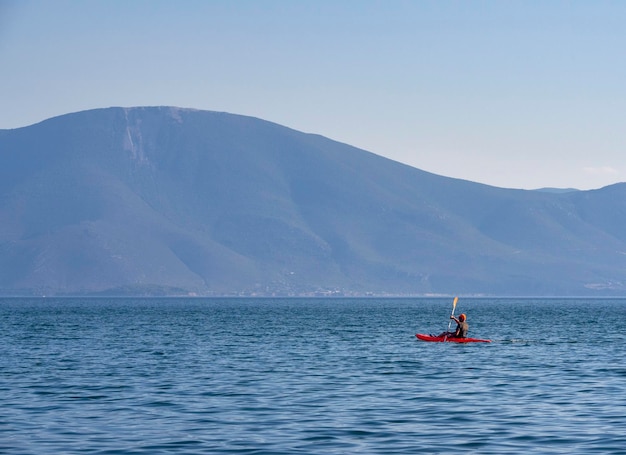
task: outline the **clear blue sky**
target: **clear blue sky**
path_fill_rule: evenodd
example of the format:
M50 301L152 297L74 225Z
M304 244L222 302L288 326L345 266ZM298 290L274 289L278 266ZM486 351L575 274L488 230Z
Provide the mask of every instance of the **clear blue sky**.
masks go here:
M556 187L597 188L626 179L626 1L460 1L330 0L132 1L0 0L0 128L16 128L69 112L112 106L168 105L229 112L254 116L344 142L434 173L503 187L520 188Z

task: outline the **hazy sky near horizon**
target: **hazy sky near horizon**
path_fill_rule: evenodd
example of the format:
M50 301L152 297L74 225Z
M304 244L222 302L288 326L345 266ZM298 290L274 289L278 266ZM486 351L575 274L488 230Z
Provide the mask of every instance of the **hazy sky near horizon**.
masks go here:
M104 0L81 1L0 0L0 129L26 126L54 116L98 107L167 105L228 112L262 118L305 132L316 133L434 173L509 188L572 187L587 190L626 180L626 1L492 1L302 0L214 1Z

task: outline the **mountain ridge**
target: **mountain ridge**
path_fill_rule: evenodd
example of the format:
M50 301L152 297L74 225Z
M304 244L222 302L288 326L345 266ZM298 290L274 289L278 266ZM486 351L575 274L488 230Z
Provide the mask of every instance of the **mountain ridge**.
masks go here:
M101 108L59 116L22 128L0 131L0 294L67 294L318 295L414 295L439 294L504 295L619 295L626 286L626 237L620 227L626 219L626 183L595 190L558 192L506 189L432 174L315 134L305 133L257 118L219 112L169 107Z

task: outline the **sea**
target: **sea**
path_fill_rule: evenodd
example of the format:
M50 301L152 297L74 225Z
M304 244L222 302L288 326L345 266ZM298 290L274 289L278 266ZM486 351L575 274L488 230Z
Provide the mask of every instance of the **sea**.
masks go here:
M415 333L440 333L449 328L452 298L149 298L0 298L0 454L9 454L425 454L626 454L626 299L469 298L460 297L455 314L466 313L472 337L492 339L492 343L430 343L417 340Z

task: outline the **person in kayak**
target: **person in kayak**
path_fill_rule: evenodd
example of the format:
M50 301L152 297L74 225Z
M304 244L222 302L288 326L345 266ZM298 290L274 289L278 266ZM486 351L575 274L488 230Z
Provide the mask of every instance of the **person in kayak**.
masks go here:
M451 314L450 319L454 320L457 324L457 326L454 332L447 331L440 334L439 337L458 338L467 338L468 330L469 330L469 326L465 319L467 319L465 314L461 314L458 319Z
M452 336L459 338L466 338L468 333L469 327L468 323L466 321L467 318L465 314L461 314L458 319L451 314L450 319L454 320L457 324L456 330Z

